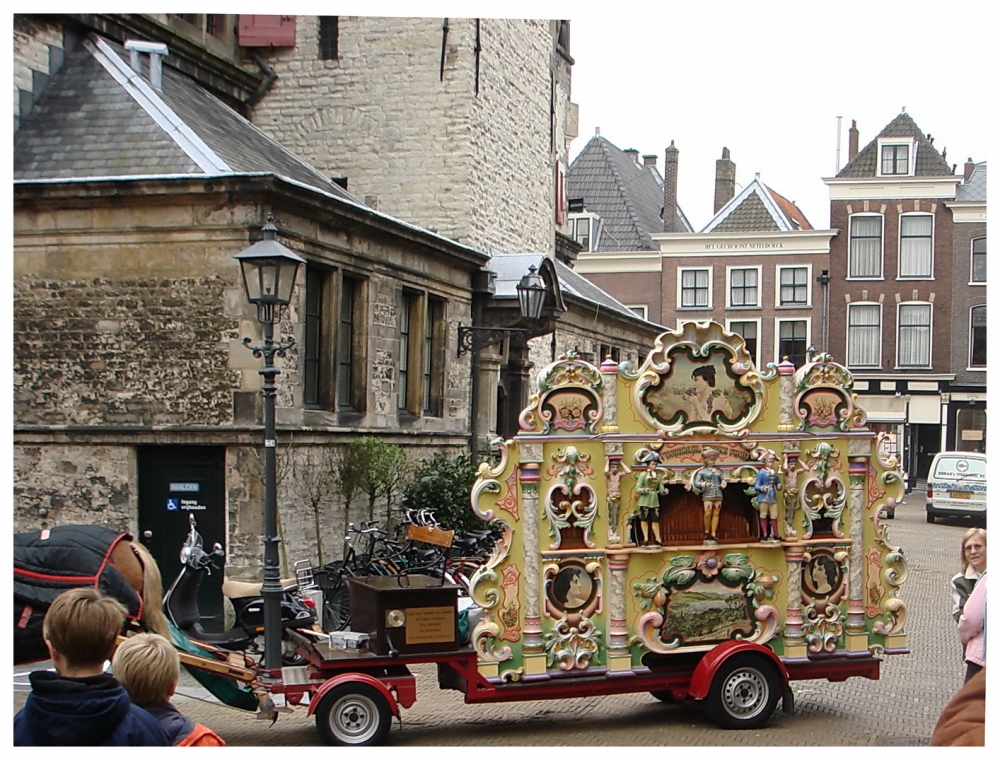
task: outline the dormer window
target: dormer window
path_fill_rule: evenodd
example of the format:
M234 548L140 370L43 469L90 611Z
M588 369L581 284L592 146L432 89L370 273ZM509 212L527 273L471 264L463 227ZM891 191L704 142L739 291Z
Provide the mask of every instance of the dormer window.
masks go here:
M587 213L579 214L571 213L569 220L570 236L582 246L582 252L592 252L597 244L596 238L599 222L599 218L595 214Z
M878 146L879 152L879 159L878 176L914 176L915 147L913 139L885 138L880 138Z

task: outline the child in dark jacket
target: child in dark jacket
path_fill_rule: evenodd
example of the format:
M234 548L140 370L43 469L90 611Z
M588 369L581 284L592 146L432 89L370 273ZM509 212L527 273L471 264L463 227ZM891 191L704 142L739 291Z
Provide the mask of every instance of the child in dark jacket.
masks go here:
M184 716L169 700L175 692L179 677L179 656L173 645L164 637L151 633L141 633L130 637L119 645L112 662L113 673L128 692L133 703L140 705L157 719L174 746L224 746L225 742L210 729Z
M103 672L104 664L111 656L125 620L126 610L117 600L103 596L93 587L81 587L66 591L54 600L43 621L43 635L57 672L35 671L29 675L32 688L24 707L14 716L14 746L169 746L166 734L152 715L132 703L123 687L110 675Z

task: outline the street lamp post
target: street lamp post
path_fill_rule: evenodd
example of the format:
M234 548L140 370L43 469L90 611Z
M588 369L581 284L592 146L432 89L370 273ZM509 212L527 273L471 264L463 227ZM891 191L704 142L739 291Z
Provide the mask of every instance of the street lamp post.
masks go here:
M305 261L277 241L277 230L270 215L262 230L263 239L234 257L239 261L247 300L257 308L257 317L262 326L263 344L252 346L250 338L244 338L243 344L252 351L255 358L264 358L264 368L258 371L263 378L264 414L264 448L265 480L263 553L264 567L262 594L264 601L264 667L269 670L281 668L281 605L282 589L280 580L277 519L276 452L275 408L276 392L275 376L280 372L274 365L274 356L282 357L296 343L289 337L285 343L273 341L274 322L280 320L282 311L290 302L298 269Z
M478 444L479 432L480 381L481 367L479 353L488 346L495 345L514 335L527 335L529 331L525 328L511 327L490 327L479 325L466 326L458 325L458 356L468 353L472 354L471 370L472 382L470 402L471 410L470 452L473 465L478 464L479 458ZM535 322L541 317L546 294L544 280L532 264L516 286L520 313L522 321ZM485 286L477 293L491 296L495 290L495 272L480 269L480 274L485 276ZM482 303L481 298L474 301L475 321L481 319Z

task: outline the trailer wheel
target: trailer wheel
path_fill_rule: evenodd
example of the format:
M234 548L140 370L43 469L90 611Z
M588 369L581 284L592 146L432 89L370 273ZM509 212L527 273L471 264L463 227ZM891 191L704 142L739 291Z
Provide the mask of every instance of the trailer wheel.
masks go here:
M673 704L677 702L673 695L673 692L669 690L657 690L653 691L649 691L650 695L662 702L668 704Z
M363 746L381 744L391 729L392 711L384 696L370 685L361 683L346 683L333 689L325 695L316 710L317 727L326 742L332 745Z
M726 729L752 729L763 725L772 715L776 707L781 690L781 677L773 665L760 656L744 654L732 657L721 666L714 677L707 702L710 715L719 726Z

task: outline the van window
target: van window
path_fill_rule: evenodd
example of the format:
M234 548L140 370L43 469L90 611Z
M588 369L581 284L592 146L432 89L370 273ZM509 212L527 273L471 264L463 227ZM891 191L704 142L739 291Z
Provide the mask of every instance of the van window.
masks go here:
M969 478L976 479L986 479L986 461L981 459L958 456L943 456L936 460L932 478L955 479Z

